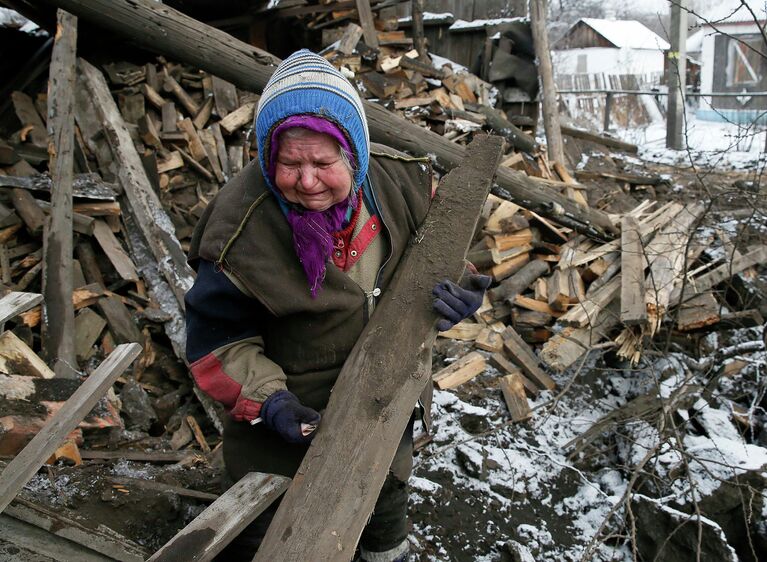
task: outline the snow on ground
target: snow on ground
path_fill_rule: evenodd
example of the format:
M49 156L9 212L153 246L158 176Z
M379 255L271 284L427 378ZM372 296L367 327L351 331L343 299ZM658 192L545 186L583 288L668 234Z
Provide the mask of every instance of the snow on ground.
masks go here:
M692 113L688 113L685 131L686 143L690 151L678 151L667 149L665 145L666 131L665 121L656 122L645 128L629 128L616 131L619 137L626 141L639 145L640 149L639 155L641 159L663 164L683 166L690 166L693 161L697 167L728 168L746 170L763 166L765 162L765 128L761 126L747 125L723 122L704 121L696 119Z

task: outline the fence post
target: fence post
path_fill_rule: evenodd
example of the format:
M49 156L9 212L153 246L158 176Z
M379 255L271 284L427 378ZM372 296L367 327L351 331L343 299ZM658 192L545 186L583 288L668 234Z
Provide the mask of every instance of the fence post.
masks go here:
M604 109L604 124L603 128L604 132L608 132L610 125L610 115L613 99L613 92L606 92L605 104Z

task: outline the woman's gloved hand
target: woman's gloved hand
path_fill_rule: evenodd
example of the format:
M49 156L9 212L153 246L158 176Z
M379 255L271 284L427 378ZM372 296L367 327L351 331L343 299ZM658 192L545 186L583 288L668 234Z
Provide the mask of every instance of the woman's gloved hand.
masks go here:
M287 390L281 390L272 394L264 401L260 413L261 419L267 428L278 433L286 442L301 444L308 444L313 439L315 432L314 430L319 423L321 418L320 414L311 408L304 406L294 394Z
M447 279L443 280L434 287L432 292L435 298L433 305L434 310L443 317L436 324L438 331L446 331L478 310L482 303L485 291L491 283L492 277L472 273L465 276L461 282L461 286Z

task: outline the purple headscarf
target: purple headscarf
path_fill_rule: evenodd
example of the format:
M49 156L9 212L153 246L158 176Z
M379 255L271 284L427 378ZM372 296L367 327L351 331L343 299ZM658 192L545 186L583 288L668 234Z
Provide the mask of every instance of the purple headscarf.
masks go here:
M334 233L344 228L350 209L356 208L358 186L353 185L349 197L345 200L323 211L311 211L292 204L287 206L286 218L292 230L294 248L308 279L312 297L316 298L325 278L327 261L331 258L334 247ZM323 118L311 115L296 115L286 119L275 128L271 135L269 146L269 165L268 172L274 185L275 168L279 151L281 133L291 128L298 127L329 135L340 144L354 166L354 156L347 139L337 125ZM276 194L284 201L281 193Z

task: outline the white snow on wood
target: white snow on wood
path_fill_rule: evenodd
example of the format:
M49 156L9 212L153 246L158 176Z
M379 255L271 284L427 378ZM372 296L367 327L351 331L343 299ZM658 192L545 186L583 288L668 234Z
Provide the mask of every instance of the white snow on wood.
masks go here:
M618 48L647 49L666 50L670 48L670 44L637 20L611 20L591 18L582 18L581 21L593 29Z
M513 18L479 19L468 21L460 19L456 21L450 26L449 30L454 31L459 30L463 31L477 29L481 29L485 27L509 23L527 21L527 18L519 17L515 17Z
M433 22L437 22L452 23L454 20L454 15L450 12L435 13L433 12L423 12L423 18L424 22L430 21ZM412 23L412 16L406 16L398 18L398 23Z
M13 10L5 8L0 8L0 27L18 29L26 33L34 34L40 30L39 26Z

